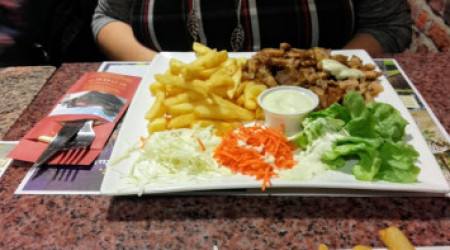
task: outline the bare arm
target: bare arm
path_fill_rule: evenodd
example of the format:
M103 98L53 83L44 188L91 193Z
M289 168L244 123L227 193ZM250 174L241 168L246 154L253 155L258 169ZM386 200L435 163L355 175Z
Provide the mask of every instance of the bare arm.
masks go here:
M151 61L156 54L157 53L143 46L135 37L130 25L132 2L134 0L99 0L93 16L92 25L91 23L93 34L99 47L107 57L113 60L132 61Z
M344 47L349 48L364 48L372 55L380 54L380 52L387 53L399 53L404 51L409 45L411 41L411 20L409 3L405 0L354 0L355 16L355 35L351 41Z
M97 41L98 45L105 55L112 60L125 61L151 61L157 53L154 51L144 46L137 41L133 34L132 28L129 24L122 22L118 21L106 24L99 32L97 36Z
M344 49L363 49L367 51L371 56L375 56L383 53L383 49L380 44L372 35L363 33L358 33L360 34L355 34L353 38L344 46Z

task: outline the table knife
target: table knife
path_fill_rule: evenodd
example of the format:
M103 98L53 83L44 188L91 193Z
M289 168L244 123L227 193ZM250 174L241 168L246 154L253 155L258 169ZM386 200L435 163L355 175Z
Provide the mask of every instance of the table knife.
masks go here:
M40 166L46 162L54 155L63 148L67 142L71 140L84 125L87 120L82 120L70 121L66 122L56 136L50 143L38 159L31 167L36 168ZM41 171L38 171L36 175L32 178L35 178L39 176Z

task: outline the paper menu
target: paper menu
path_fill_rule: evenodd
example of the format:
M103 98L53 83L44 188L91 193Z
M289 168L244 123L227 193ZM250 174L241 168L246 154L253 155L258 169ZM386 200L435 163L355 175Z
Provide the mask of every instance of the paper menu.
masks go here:
M88 150L84 150L76 152L70 151L61 152L47 163L51 165L55 164L66 165L90 165L100 153L114 128L116 124L124 113L130 103L137 88L141 80L141 77L128 76L104 72L88 72L83 75L60 99L53 107L48 116L41 120L28 132L18 145L8 156L18 160L33 162L37 160L48 144L44 142L39 141L38 137L44 135L54 137L61 128L64 121L83 119L93 119L97 121L94 127L96 138Z

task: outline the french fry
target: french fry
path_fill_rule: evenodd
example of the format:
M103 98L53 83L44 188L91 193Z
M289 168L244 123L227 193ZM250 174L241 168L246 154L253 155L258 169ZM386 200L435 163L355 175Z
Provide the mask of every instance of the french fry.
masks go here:
M209 78L216 72L221 68L219 67L213 67L211 68L203 69L198 72L198 75L201 80L207 80Z
M192 123L195 121L195 117L193 113L191 113L187 114L181 115L171 119L168 124L167 127L167 128L172 129L178 128L189 127L191 123Z
M161 117L165 114L165 107L163 103L165 98L165 94L164 91L160 90L159 89L156 93L156 97L154 102L152 106L148 111L145 116L145 120L146 119L151 121L156 118Z
M218 52L216 50L212 50L208 52L203 56L199 57L198 62L200 64L208 68L214 67L227 60L228 56L228 55L227 51L223 50Z
M177 86L171 85L165 85L166 95L167 96L171 96L183 93L186 91L185 89Z
M245 95L241 95L237 98L236 102L238 105L243 106L244 106L245 100Z
M236 88L235 92L235 96L241 96L243 93L245 89L248 84L255 84L254 82L250 81L245 81L238 84L238 86Z
M174 116L186 114L191 113L193 113L194 109L194 105L191 103L179 103L179 104L168 106L166 109L167 114Z
M231 130L238 128L238 126L242 123L238 122L222 122L218 124L216 128L217 128L216 135L221 136L227 133Z
M247 63L247 58L241 57L237 58L236 59L237 63L240 67L240 68Z
M257 105L257 99L260 94L265 90L267 89L266 85L260 84L248 84L244 92L245 99L244 103L244 107L248 109L252 109L252 110L256 109Z
M255 119L258 120L263 120L265 119L265 115L264 112L261 107L258 106L255 110Z
M189 87L186 83L184 79L181 77L176 76L166 73L164 74L157 74L154 76L157 81L165 85L171 86L170 85L179 87L185 89L189 89Z
M194 80L191 82L187 82L181 77L175 76L168 74L157 74L156 76L155 74L155 79L162 83L170 86L171 85L187 90L192 90L197 92L203 95L203 96L207 96L210 89L210 84L207 82L199 80Z
M318 248L318 250L328 250L328 247L324 244L320 244Z
M211 83L206 81L198 80L193 80L191 83L190 89L204 96L205 97L207 97L211 89Z
M228 58L226 61L221 64L221 67L219 71L217 71L221 74L223 74L231 76L235 74L238 70L238 66L235 58Z
M234 87L234 82L231 76L220 72L216 72L218 73L213 74L207 81L210 86L213 87L223 86Z
M249 98L250 99L245 99L244 103L244 107L251 110L255 110L257 106L257 104L256 100L251 99Z
M361 245L357 245L353 247L352 250L372 250L372 248L367 246Z
M180 61L176 59L172 58L169 63L170 71L171 74L175 75L179 75L184 68L185 68L187 64Z
M163 131L166 129L167 123L167 119L164 117L159 117L148 123L147 130L148 128L148 133L151 134L155 132Z
M156 93L158 90L165 91L165 85L163 83L159 82L155 82L150 85L150 92L154 95L156 95Z
M382 230L379 230L379 237L388 248L388 249L393 250L413 250L415 249L406 236L396 227L391 226L387 228Z
M222 120L233 119L237 119L236 113L235 115L232 110L226 108L218 105L210 104L199 104L201 105L196 105L194 108L194 113L197 118L206 119L213 119Z
M174 96L169 97L164 100L164 105L167 107L175 105L182 103L185 103L189 101L189 97L187 93L185 92L183 93L181 93Z
M201 55L205 55L207 53L211 50L210 48L200 43L196 42L194 42L193 45L193 51L197 53L197 54L201 56Z
M197 79L202 77L200 73L201 72L205 70L205 69L202 65L198 64L190 64L181 70L181 74L183 78L187 81L192 81L193 79Z
M208 127L210 126L215 128L216 130L215 134L218 136L221 136L225 134L229 131L238 127L240 123L241 122L235 121L225 121L227 122L221 121L208 119L205 119L201 120L195 120L193 124L192 123L191 128L195 126L195 125L199 125L201 127Z
M218 86L220 87L216 87L212 89L211 90L211 94L214 94L219 96L223 98L228 98L228 94L227 94L230 89L230 87L228 86Z
M235 116L236 117L230 118L233 119L238 119L246 121L250 121L255 119L255 114L249 110L239 106L230 101L220 97L216 95L212 95L212 98L214 102L225 109L227 109L233 112Z
M185 91L185 92L166 98L164 102L164 105L167 107L178 104L183 103L189 102L193 102L203 98L203 95L200 94L194 91Z
M234 87L227 92L227 94L230 99L234 98L237 88L239 85L241 80L242 74L242 67L240 66L239 65L238 69L235 74L233 74L232 78L234 82Z
M196 125L197 125L204 128L210 126L215 127L218 122L218 121L206 119L197 119L191 124L191 128L195 126Z

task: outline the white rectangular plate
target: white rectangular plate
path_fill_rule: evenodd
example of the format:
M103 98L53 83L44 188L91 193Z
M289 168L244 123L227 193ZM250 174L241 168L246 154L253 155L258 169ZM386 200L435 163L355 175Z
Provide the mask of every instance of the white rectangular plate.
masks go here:
M329 171L309 181L290 182L272 179L272 188L294 189L296 194L301 194L301 190L316 189L335 189L342 190L344 195L350 191L360 192L365 190L394 192L441 193L449 192L449 187L436 161L409 112L399 98L395 91L383 75L380 80L385 90L376 98L376 101L388 103L398 109L409 124L406 128L406 139L420 154L417 164L421 169L417 182L412 184L400 184L381 181L365 182L356 180L350 171ZM112 160L122 156L134 143L138 142L141 136L147 136L147 122L143 117L154 101L154 97L149 93L149 85L155 81L153 75L166 72L171 57L184 62L192 62L195 58L194 52L164 52L155 57L141 83L137 91L126 115L111 157ZM149 185L144 189L144 194L184 192L211 190L261 188L261 183L248 176L235 175L220 178L209 181L195 182L191 181L164 185ZM101 193L107 195L124 195L137 194L139 190L135 187L130 187L124 177L128 175L132 164L137 156L132 156L114 165L108 165L101 188ZM336 50L333 54L355 55L361 58L364 63L374 63L370 56L363 50ZM229 53L229 57L250 57L253 53Z

